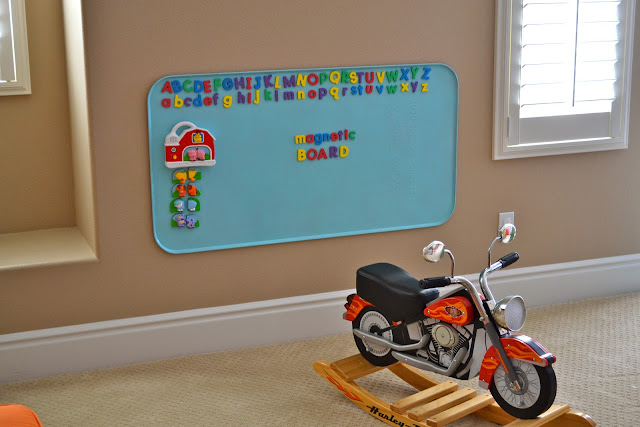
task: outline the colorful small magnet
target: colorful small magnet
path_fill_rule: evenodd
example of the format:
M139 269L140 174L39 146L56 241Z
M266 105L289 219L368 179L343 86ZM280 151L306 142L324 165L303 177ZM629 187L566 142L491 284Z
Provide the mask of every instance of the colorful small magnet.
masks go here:
M197 147L199 148L189 148L185 150L185 154L183 160L186 162L203 162L211 159L211 150L207 147L201 147L203 148Z
M202 179L201 178L201 173L196 169L189 169L187 172L188 178L190 181L194 181Z
M187 186L183 184L177 184L173 186L171 193L172 197L182 197L186 196L187 192Z
M187 188L187 192L189 196L200 196L201 194L201 193L197 188L195 184L188 184Z
M194 161L196 160L197 150L195 149L191 149L186 151L187 156L185 159L185 160Z
M193 198L189 198L187 201L187 207L188 211L192 212L201 210L200 209L200 203L198 199Z
M175 227L181 228L186 227L187 223L185 215L181 214L177 214L173 216L172 221L172 226Z
M184 202L182 199L178 198L173 200L172 200L170 208L171 213L179 212L183 212L184 210Z
M188 177L188 172L184 170L176 170L173 174L173 182L176 183L185 183Z
M195 215L188 215L186 218L186 227L190 229L192 229L196 227L199 227L199 221Z

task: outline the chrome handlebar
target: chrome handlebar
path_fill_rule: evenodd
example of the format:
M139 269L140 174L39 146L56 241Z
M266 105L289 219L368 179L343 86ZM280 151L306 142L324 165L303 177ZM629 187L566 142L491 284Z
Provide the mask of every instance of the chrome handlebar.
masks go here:
M471 281L461 276L451 277L451 284L458 284L463 286L468 292L472 299L475 306L482 318L482 322L486 324L490 322L484 307L481 295ZM484 296L487 301L495 302L494 298L488 286L487 277L491 272L501 269L504 266L500 260L483 270L480 276L480 286Z
M502 262L498 261L483 270L480 275L479 281L481 289L485 297L489 301L496 301L488 285L487 277L489 274L502 268Z

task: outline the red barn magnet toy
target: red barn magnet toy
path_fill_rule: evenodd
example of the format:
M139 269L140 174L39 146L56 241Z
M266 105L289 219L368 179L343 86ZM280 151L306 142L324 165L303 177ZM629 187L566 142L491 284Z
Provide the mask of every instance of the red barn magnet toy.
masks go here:
M188 121L184 121L176 124L171 131L165 138L165 165L169 168L212 166L216 164L215 157L214 138L209 131L199 128L194 124ZM178 136L177 131L182 128L186 128Z
M172 215L171 227L192 229L200 226L200 222L195 215L183 215L185 204L189 212L200 211L201 204L197 196L201 196L201 192L196 186L194 182L201 179L201 172L196 168L202 166L212 166L216 164L214 143L215 139L208 130L199 128L191 122L183 121L176 124L165 138L165 164L168 168L175 169L172 173L172 180L171 195L172 199L169 206ZM189 197L185 201L183 197ZM181 130L180 134L176 133Z

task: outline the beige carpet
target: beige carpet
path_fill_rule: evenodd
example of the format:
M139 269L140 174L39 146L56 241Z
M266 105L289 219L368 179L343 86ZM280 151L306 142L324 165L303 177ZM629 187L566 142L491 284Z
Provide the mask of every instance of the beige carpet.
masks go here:
M385 425L363 412L313 371L312 363L321 359L332 361L357 353L351 335L340 335L274 346L194 356L131 366L52 377L33 381L0 386L0 403L21 403L33 409L46 426L140 426L381 426ZM523 332L535 338L557 356L556 371L558 382L557 403L569 403L573 409L590 414L599 426L640 426L640 293L532 309ZM391 374L382 372L361 381L392 402L415 391ZM458 426L481 426L494 424L474 419L451 424ZM476 388L477 380L460 383Z

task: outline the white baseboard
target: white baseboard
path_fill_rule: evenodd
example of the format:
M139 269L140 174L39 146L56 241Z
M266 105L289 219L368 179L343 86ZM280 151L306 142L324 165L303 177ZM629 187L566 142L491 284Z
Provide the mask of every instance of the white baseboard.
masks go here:
M0 335L0 383L15 382L53 375L157 360L175 357L293 341L346 332L350 330L349 323L341 319L347 295L353 291L341 291L220 307L199 309L155 315Z
M496 299L509 295L522 295L528 307L564 303L577 300L615 295L640 291L640 254L634 254L621 256L539 266L507 269L499 271L490 276L490 283L493 294ZM479 275L467 278L477 285Z
M333 292L228 306L193 310L63 327L0 335L0 383L18 382L46 376L150 361L182 356L279 343L348 332L351 325L342 319L345 297L354 290ZM491 286L496 298L513 294L523 295L528 306L555 304L576 300L640 291L640 254L501 271L491 277ZM466 277L476 283L478 275Z

